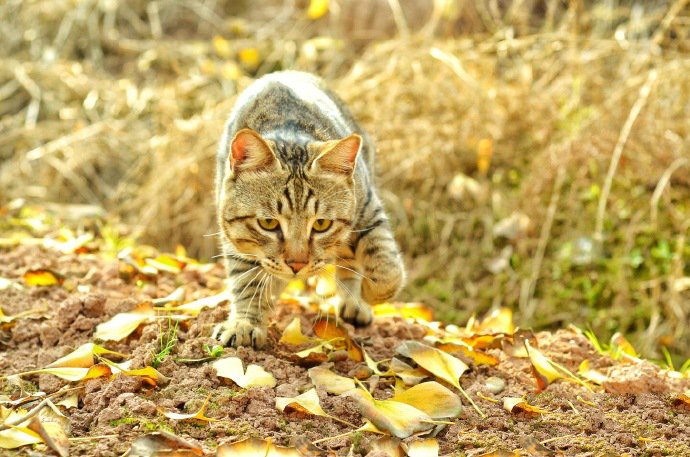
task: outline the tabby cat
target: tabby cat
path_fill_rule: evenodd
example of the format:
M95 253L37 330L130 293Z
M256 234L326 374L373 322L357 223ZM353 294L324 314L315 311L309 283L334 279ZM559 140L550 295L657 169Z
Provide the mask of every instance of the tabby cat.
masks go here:
M305 72L277 72L258 79L240 95L226 125L217 156L217 216L221 230L222 254L226 261L233 298L229 318L214 329L213 336L224 345L263 347L267 339L265 317L273 297L293 278L305 278L317 273L329 264L335 264L339 295L343 301L339 311L343 319L359 326L368 325L372 319L371 304L387 301L397 293L403 284L405 275L400 254L373 182L374 146L340 99L323 86L322 81Z

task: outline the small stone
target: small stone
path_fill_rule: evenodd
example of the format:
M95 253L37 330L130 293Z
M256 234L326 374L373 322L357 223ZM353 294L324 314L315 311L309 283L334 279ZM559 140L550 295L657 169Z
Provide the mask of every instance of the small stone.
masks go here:
M495 395L501 393L505 388L506 383L505 380L499 377L493 376L486 379L485 384L488 391Z

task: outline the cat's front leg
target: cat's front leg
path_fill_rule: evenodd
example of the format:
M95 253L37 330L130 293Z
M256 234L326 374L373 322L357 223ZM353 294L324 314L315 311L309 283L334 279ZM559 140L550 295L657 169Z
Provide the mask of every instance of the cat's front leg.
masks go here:
M271 306L272 294L272 277L256 263L242 260L229 264L229 285L232 297L230 313L226 321L216 326L211 336L223 345L235 347L246 346L251 346L257 349L264 347L267 341L267 333L265 316L267 308Z
M369 224L369 228L362 231L356 247L355 254L357 262L361 266L362 274L361 295L364 301L372 305L389 301L399 292L405 282L405 272L403 262L396 242L386 220L379 216L378 222Z
M345 258L341 258L336 267L337 288L342 302L339 309L339 314L344 320L357 326L365 326L370 324L373 318L371 307L361 298L361 287L362 277L358 270L358 266L353 262L348 262Z

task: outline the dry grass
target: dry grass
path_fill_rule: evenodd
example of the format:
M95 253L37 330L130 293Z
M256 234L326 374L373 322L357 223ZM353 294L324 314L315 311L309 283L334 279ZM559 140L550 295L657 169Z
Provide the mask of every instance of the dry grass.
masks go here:
M340 9L317 21L305 19L305 2L266 1L262 8L249 7L250 2L34 1L9 0L0 5L0 39L6 44L0 52L0 186L2 197L94 203L135 227L144 240L167 248L182 242L198 255L209 258L215 251L213 213L213 152L234 96L256 76L278 68L304 69L326 76L378 142L380 183L411 273L404 299L432 302L446 319L464 319L471 313L498 305L514 306L524 325L590 324L600 335L620 330L632 333L648 355L662 343L681 353L690 347L686 326L690 312L689 222L690 214L690 104L690 12L686 2L559 2L555 1L447 2L459 8L435 11L430 2L399 1L404 17L392 15L388 0L368 0L374 14L366 17L353 1L339 0ZM492 163L486 175L477 169L477 150L492 144ZM455 176L471 176L475 186L462 196L448 188ZM604 207L601 240L597 235L597 207ZM516 213L526 226L505 221ZM496 235L507 225L514 237ZM610 167L616 150L621 160Z

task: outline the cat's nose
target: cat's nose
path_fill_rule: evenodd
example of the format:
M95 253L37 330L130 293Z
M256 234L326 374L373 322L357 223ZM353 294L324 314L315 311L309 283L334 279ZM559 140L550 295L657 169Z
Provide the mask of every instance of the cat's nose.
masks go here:
M288 261L287 264L292 270L296 275L300 270L301 270L308 264L304 262L294 261Z

